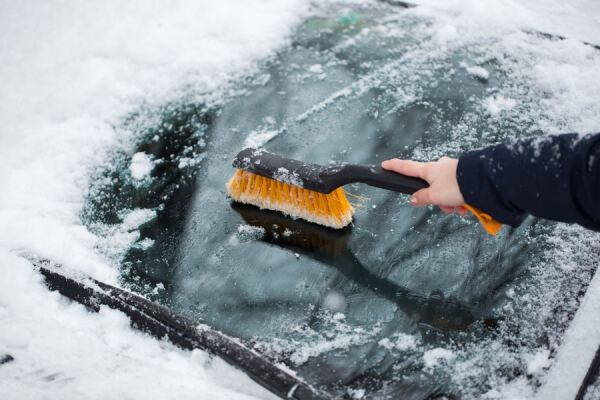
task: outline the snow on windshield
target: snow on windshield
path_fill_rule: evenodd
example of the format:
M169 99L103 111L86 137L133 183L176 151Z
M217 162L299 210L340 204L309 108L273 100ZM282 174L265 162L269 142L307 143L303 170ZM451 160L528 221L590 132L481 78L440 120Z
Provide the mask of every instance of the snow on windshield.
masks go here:
M88 314L84 308L48 291L29 262L20 258L23 253L46 257L77 273L115 284L119 282L119 264L124 251L138 236L136 225L152 217L152 210L127 210L118 217L127 224L111 230L115 233L111 240L86 228L80 216L91 177L115 146L131 141L131 133L123 130L124 122L142 108L189 96L209 102L235 76L253 72L258 61L270 56L282 45L289 43L289 34L306 10L302 1L271 1L183 2L148 3L144 1L122 2L1 2L0 7L0 79L0 238L0 360L8 353L14 360L0 366L0 398L10 399L54 397L69 398L272 398L271 394L228 365L201 352L186 352L132 330L122 314L106 310L97 315ZM136 184L144 184L150 159L137 156L131 172L138 171Z

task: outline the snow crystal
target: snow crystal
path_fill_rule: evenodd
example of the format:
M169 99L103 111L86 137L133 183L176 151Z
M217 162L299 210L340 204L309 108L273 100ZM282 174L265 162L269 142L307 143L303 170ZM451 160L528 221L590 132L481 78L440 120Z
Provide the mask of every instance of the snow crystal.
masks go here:
M542 373L544 369L548 367L550 363L549 358L550 354L549 350L541 350L532 355L528 356L527 373L530 375L537 375Z
M444 25L439 28L435 33L434 38L440 45L445 46L450 42L455 40L458 34L456 26L447 24L449 25Z
M313 73L319 74L323 72L323 66L320 64L314 64L308 68L309 71Z
M293 233L289 228L285 228L285 229L282 234L285 237L290 237Z
M377 344L389 350L390 350L394 347L393 346L389 338L382 338Z
M274 179L281 182L298 187L302 187L303 182L297 173L293 173L284 167L280 167L273 176Z
M244 147L249 148L257 148L262 146L285 130L283 129L267 129L256 131L251 132L246 139L244 143Z
M487 98L484 102L484 105L489 113L493 116L498 115L502 111L511 109L515 107L517 103L514 99L506 98L500 95L496 95Z
M155 218L156 216L156 211L149 209L134 209L126 214L121 216L123 220L122 225L122 230L130 231L136 229L143 224Z
M350 396L354 399L360 400L361 399L365 396L365 392L366 393L364 389L350 389L350 387L347 391Z
M249 225L238 225L237 230L238 238L243 241L252 240L257 240L263 237L266 233L265 228L257 226Z
M147 250L148 249L154 245L154 240L150 238L144 238L144 239L140 241L135 245L139 248L143 250Z
M339 312L337 313L335 313L332 318L336 321L340 321L345 319L345 315L343 313Z
M482 67L478 66L468 66L465 62L461 62L461 66L466 69L467 72L471 75L475 77L484 81L487 81L489 78L489 71Z
M414 336L409 334L399 333L396 338L392 337L393 341L389 338L382 339L377 343L381 346L389 350L395 349L399 351L403 351L416 348L417 341Z
M426 368L432 369L439 365L441 361L449 361L455 358L456 355L451 351L443 348L436 348L431 350L426 351L423 356L424 363Z
M249 225L239 225L237 229L238 233L250 234L254 235L258 234L262 235L266 233L266 230L262 227L255 226Z
M344 295L334 290L332 290L326 295L323 301L323 307L333 312L343 312L346 307L346 301Z
M187 168L194 167L205 157L201 156L197 158L185 157L184 157L180 159L178 164L178 168L182 169Z
M140 180L146 178L150 173L154 167L152 162L149 156L143 152L139 152L133 155L130 166L131 176L135 179Z

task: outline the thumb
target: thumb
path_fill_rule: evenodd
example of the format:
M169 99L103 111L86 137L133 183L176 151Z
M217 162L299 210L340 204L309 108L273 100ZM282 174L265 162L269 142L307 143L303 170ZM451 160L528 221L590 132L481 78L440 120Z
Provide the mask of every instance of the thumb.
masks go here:
M432 194L431 188L425 188L416 192L412 195L409 202L415 206L421 207L426 206L430 204L432 204L431 194Z

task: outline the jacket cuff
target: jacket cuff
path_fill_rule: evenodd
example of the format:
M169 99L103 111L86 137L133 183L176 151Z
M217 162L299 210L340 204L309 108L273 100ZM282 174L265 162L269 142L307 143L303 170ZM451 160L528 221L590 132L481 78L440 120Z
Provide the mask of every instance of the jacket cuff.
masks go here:
M499 189L494 183L491 178L490 157L493 148L475 150L464 153L459 159L456 176L460 190L466 203L485 212L501 223L516 227L522 223L527 214L511 205L506 204Z

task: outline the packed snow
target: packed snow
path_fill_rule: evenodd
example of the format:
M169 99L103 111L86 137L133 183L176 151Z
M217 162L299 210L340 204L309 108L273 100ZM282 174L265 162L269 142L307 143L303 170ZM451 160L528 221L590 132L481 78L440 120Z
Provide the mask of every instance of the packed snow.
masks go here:
M59 397L64 398L211 398L215 399L270 398L274 396L235 369L201 351L186 352L133 330L124 315L106 308L96 315L48 290L24 254L44 257L98 280L118 285L118 263L124 249L135 240L135 227L150 216L151 209L126 216L131 231L112 236L124 244L110 243L115 252L107 251L104 241L85 228L79 216L91 169L103 160L105 152L128 135L117 127L143 104L155 106L186 95L200 98L226 84L233 76L251 73L260 61L288 42L290 32L307 10L302 1L232 1L206 2L185 1L148 3L143 1L41 2L0 3L0 51L4 56L0 68L0 184L0 355L10 354L15 360L0 366L0 398L11 399ZM150 160L140 154L133 159L132 172L139 180L150 172Z

